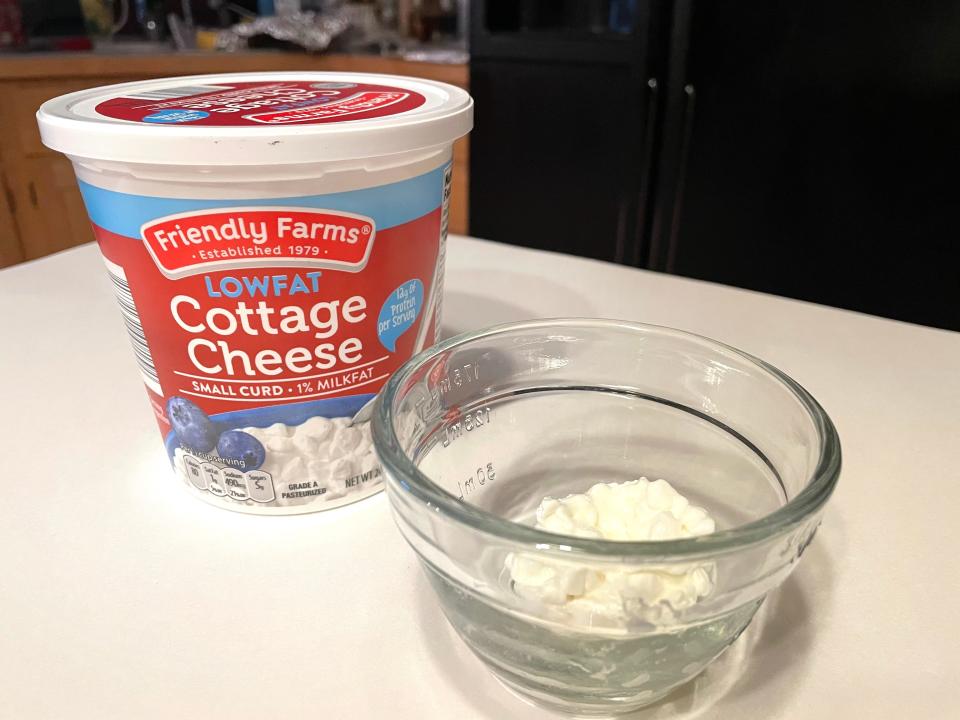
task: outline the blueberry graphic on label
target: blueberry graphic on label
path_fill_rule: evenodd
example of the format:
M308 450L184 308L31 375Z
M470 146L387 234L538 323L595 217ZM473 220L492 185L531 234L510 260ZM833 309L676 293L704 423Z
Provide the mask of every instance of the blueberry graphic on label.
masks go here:
M222 434L217 445L217 455L231 466L243 471L255 470L261 466L265 459L265 450L261 442L248 433L240 430L230 430Z
M378 336L382 345L391 352L395 351L397 339L413 326L422 310L424 291L423 283L418 279L411 279L401 285L389 295L383 304L378 317L377 326ZM423 318L422 322L428 322L430 318Z
M199 407L185 398L174 396L169 399L166 406L166 410L177 438L182 446L200 452L208 452L214 448L220 433L218 428Z

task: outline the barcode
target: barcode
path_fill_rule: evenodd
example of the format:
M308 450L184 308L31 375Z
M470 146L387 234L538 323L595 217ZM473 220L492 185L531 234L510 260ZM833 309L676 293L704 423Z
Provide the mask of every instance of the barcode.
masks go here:
M449 225L450 203L452 188L452 163L444 166L441 217L441 225L437 266L434 315L433 320L435 332L434 343L440 340L440 327L442 312L442 302L444 286L443 278L445 273L446 243Z
M142 92L132 95L125 96L134 99L155 100L160 101L177 99L226 90L232 89L232 87L226 86L179 86L146 92Z
M104 258L105 263L110 277L121 312L141 374L146 385L159 395L163 395L154 363L143 329L137 308L124 271L122 267Z

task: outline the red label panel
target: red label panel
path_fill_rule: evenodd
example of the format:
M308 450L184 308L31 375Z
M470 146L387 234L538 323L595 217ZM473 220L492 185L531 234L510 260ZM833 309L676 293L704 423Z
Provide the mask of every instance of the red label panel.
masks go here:
M410 93L402 92L374 91L365 91L350 97L320 105L296 110L276 111L252 114L247 116L251 120L266 124L284 124L302 122L310 122L345 118L351 115L359 115L400 103L410 97Z
M98 104L95 109L100 115L121 120L169 126L193 127L202 126L252 126L332 123L386 117L414 110L426 103L426 97L413 90L382 85L345 82L294 80L280 80L269 82L241 82L189 85L134 91L129 95L109 99Z
M430 282L438 252L440 209L417 220L382 231L362 273L305 269L251 268L202 272L174 280L168 278L148 256L143 243L94 227L103 255L125 269L164 397L179 395L190 397L209 415L257 405L292 402L355 393L376 393L390 374L412 354L416 332L401 335L393 352L386 351L378 338L377 313L394 289L414 277Z

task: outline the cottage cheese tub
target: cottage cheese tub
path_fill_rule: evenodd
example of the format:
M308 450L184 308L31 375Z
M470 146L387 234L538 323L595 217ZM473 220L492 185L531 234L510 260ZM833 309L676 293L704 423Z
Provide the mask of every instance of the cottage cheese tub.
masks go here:
M200 76L115 85L71 94L46 102L37 113L43 143L70 156L172 466L189 491L212 504L249 513L280 514L316 511L362 499L381 489L381 470L373 455L368 427L347 421L413 353L434 341L439 324L453 141L471 129L473 103L466 92L448 85L403 77L345 73L259 73Z

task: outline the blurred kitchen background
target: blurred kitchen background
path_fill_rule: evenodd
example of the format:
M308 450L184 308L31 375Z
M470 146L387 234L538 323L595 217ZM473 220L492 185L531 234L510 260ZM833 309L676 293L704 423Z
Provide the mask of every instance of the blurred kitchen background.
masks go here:
M451 231L507 243L542 248L747 288L960 331L960 3L937 0L886 0L869 4L839 0L482 0L0 0L0 268L92 240L68 161L40 145L33 114L43 100L72 90L141 78L215 72L282 70L339 70L399 73L449 82L469 89L476 101L476 130L456 146Z

